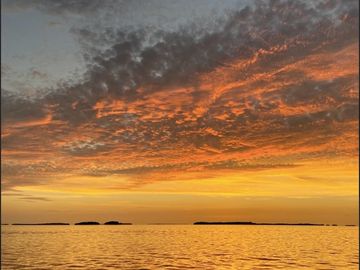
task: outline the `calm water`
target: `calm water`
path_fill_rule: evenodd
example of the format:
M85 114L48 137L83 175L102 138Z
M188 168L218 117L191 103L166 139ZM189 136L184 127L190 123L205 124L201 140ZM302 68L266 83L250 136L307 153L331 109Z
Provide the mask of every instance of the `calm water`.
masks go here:
M317 227L283 226L225 226L160 225L105 226L2 226L2 269L135 269L358 269L358 227Z

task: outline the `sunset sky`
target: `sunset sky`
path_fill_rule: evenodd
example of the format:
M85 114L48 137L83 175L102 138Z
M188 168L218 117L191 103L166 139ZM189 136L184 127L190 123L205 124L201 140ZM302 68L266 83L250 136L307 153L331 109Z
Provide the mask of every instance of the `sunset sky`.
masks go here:
M175 223L190 223L197 221L308 222L358 224L358 207L359 41L358 30L359 12L358 1L286 1L144 0L132 1L110 0L2 0L1 92L2 222L64 222L117 220L136 223L170 222Z

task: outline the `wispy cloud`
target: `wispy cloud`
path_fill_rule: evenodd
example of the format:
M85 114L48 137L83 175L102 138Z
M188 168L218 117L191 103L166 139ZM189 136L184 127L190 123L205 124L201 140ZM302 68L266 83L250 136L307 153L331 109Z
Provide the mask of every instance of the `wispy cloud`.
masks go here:
M27 196L23 196L25 197L21 197L20 199L28 201L43 201L47 202L51 201L50 199L43 197Z

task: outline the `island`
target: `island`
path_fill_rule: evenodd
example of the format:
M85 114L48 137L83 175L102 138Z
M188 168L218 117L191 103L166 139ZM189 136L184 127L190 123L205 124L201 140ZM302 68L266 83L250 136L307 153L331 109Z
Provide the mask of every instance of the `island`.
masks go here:
M90 221L87 221L83 222L75 223L75 225L100 225L100 223L98 222Z
M207 222L201 221L199 222L195 222L192 224L197 225L275 225L294 226L324 226L324 224L303 223L257 223L248 221L242 222L241 221L237 222Z
M109 222L105 222L104 225L132 225L132 223L123 223L116 221L107 221Z
M34 224L28 223L14 223L11 225L37 225L35 226L42 225L47 225L45 226L49 225L53 226L54 225L71 225L68 223L32 223Z

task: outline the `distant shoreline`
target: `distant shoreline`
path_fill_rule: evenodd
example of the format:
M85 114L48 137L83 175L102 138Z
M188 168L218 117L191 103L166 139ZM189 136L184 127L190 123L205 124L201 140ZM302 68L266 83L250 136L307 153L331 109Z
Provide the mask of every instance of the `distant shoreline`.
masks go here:
M158 223L138 224L135 225L239 225L262 226L334 226L355 227L359 226L355 224L347 224L343 225L333 224L306 223L281 223L277 222L271 223L259 223L247 221L223 222L218 222L198 221L200 222L188 223ZM94 221L90 222L80 222L71 224L69 223L11 223L13 224L5 223L0 224L3 225L26 226L69 226L73 225L76 226L80 225L84 226L88 225L91 226L95 225L99 226L103 225L107 226L112 225L134 225L131 223L125 223L115 221L111 221L103 223L95 222Z
M286 226L339 226L336 224L327 224L307 223L258 223L246 221L247 222L207 222L201 221L199 222L194 222L193 225L267 225ZM343 225L346 226L357 226L355 225Z
M57 225L71 225L68 223L37 223L33 224L27 223L14 223L11 225L27 225L25 226L34 225L52 225L50 226Z
M102 224L98 222L92 221L87 221L83 222L80 222L72 224L75 225L132 225L132 223L124 223L116 221L109 221ZM69 223L12 223L11 225L20 226L57 226L68 225L72 225ZM0 224L3 225L9 225L11 224Z

